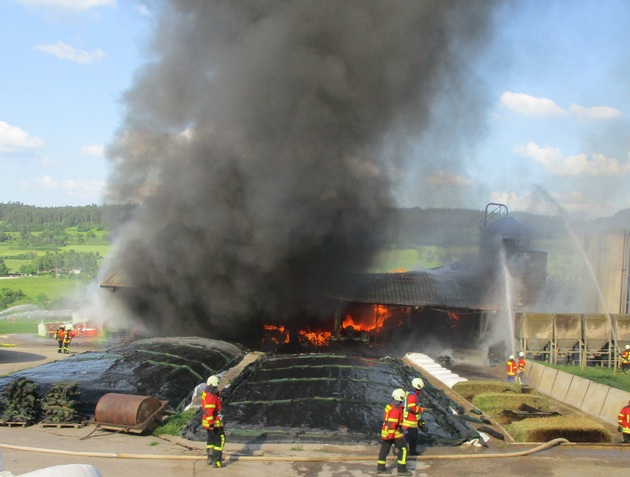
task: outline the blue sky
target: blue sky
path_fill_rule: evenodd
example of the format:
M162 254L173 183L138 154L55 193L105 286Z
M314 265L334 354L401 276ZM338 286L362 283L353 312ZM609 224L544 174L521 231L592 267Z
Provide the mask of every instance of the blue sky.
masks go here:
M492 43L477 69L490 100L485 131L464 151L457 170L442 169L420 179L409 174L409 182L419 180L451 190L450 199L435 203L403 186L395 193L403 206L483 208L488 201L506 203L510 209L554 214L552 204L540 198L547 194L566 211L583 216L607 216L630 206L630 134L628 119L630 112L630 3L623 1L581 1L525 0L497 9ZM124 108L120 98L132 84L135 71L143 65L145 45L155 19L156 2L129 0L0 0L1 35L0 98L0 202L16 201L39 206L83 205L102 202L110 168L103 151L123 122Z

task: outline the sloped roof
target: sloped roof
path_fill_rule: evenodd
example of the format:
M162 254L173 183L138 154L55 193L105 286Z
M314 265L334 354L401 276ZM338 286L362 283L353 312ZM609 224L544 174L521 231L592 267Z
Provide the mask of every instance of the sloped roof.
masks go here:
M489 291L484 277L473 273L469 270L457 271L449 268L397 273L353 274L343 282L353 284L333 290L329 290L326 294L328 297L351 302L389 305L426 306L489 310L498 308L491 300Z
M349 302L372 304L413 306L426 306L486 310L492 310L498 308L492 300L487 278L484 274L464 264L455 264L430 270L395 273L358 273L346 274L341 281L337 281L322 293L326 297ZM128 276L123 271L114 271L105 277L99 285L103 288L133 288Z
M132 286L128 276L123 270L115 270L107 275L100 283L100 288L110 288L114 289L119 288L132 288Z

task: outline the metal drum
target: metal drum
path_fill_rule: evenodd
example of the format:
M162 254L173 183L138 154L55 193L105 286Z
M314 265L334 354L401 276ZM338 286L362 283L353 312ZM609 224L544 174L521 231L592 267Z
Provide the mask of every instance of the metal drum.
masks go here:
M163 407L163 403L157 399L152 397L113 393L109 393L102 396L99 400L96 406L94 419L96 423L108 424L127 427L136 427L140 426L144 423L154 414Z

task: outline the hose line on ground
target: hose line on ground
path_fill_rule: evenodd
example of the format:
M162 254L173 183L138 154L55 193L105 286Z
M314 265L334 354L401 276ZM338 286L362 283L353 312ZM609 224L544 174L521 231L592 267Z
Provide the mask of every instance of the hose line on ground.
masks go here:
M125 459L179 460L204 460L208 457L204 454L196 456L190 455L159 455L91 452L71 451L52 449L27 447L0 443L0 448L20 451L86 457ZM288 462L336 462L359 461L373 461L375 456L327 456L309 457L287 456L256 456L236 454L228 454L224 456L224 461L265 461ZM561 444L570 444L570 441L563 438L557 438L530 449L516 452L493 454L466 454L444 455L424 455L414 459L425 460L471 459L519 457L539 452ZM408 459L413 460L414 456Z

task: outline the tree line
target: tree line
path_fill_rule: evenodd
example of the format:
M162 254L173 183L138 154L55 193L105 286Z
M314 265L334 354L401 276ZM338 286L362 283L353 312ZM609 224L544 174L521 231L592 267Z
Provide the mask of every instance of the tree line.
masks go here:
M57 227L62 228L86 226L93 228L103 227L111 230L127 220L135 206L131 205L100 205L45 207L27 205L20 202L0 203L0 231L9 231L24 230L37 231Z

